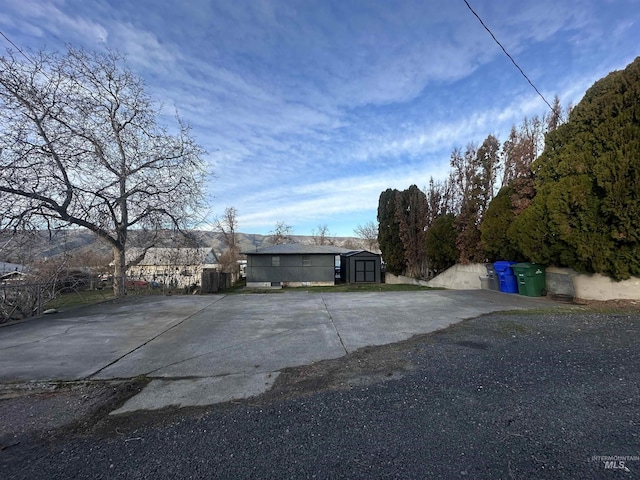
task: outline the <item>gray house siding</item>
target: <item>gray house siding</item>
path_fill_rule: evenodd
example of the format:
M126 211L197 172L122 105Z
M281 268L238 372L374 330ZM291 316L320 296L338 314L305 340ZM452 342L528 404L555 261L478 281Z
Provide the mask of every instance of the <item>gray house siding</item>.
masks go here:
M356 251L341 255L341 274L342 280L348 283L381 283L381 259L380 255L366 251Z
M335 254L312 254L308 255L292 254L275 254L269 255L262 254L258 255L247 254L246 276L248 287L293 286L334 285Z

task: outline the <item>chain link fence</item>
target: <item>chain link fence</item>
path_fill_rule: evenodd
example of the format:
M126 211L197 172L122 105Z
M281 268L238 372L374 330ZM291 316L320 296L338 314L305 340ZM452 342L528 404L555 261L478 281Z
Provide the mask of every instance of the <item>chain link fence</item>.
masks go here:
M44 311L46 303L56 297L56 290L54 286L44 283L4 283L0 285L0 323L5 323L10 321L19 320L32 316L39 315Z
M99 278L83 278L71 279L67 276L62 280L29 283L24 281L0 283L0 324L24 319L30 317L39 315L52 306L58 308L60 304L65 308L103 301L114 298L112 293L113 289L112 281L104 281ZM154 281L136 280L126 279L125 286L127 295L155 295L192 294L196 293L205 294L216 293L230 288L238 278L238 274L224 273L207 269L202 272L200 284L195 283L189 286L180 286L170 283L159 283Z

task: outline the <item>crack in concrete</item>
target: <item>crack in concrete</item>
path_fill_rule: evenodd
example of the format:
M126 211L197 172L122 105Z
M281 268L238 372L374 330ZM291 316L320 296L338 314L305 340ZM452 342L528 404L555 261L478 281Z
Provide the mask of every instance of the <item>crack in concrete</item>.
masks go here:
M276 337L298 329L296 328L290 328L283 331L270 335L263 336L249 341L232 344L222 348L203 353L174 362L170 363L149 371L143 375L147 376L162 369L177 365L209 355L220 352L240 346L248 345L257 341L263 340ZM231 373L225 375L233 375ZM157 377L161 379L165 377ZM212 377L218 376L217 374Z
M258 341L276 337L292 331L306 328L306 325L301 327L289 328L273 334L262 336L258 338L228 345L224 347L213 350L196 355L167 364L144 373L143 375L148 376L163 369L171 367L191 361L200 358L244 345L249 345ZM328 318L334 329L343 348L347 354L349 353L345 347L329 312L323 297L323 303L327 312ZM227 375L231 375L234 373L224 374ZM166 377L157 377L161 379Z
M28 345L40 343L52 338L60 336L65 335L74 328L78 328L82 325L72 325L68 327L62 332L58 333L49 335L45 337L35 340L21 343L5 347L3 347L3 350L7 350Z
M327 314L332 325L334 329L342 347L348 356L349 352L346 347L340 334L333 320L332 316L326 303L326 301L324 295L322 295L321 298L327 312Z
M171 330L181 325L191 318L212 305L222 300L227 295L223 295L198 310L177 323L159 333L150 339L141 344L104 366L83 378L81 380L88 380L97 375L101 372L117 363L124 358L145 346Z

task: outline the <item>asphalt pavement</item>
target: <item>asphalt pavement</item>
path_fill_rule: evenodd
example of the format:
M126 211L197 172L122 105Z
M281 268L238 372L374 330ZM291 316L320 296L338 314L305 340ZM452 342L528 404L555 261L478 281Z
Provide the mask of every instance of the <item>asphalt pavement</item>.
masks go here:
M594 479L640 478L640 313L582 313L578 310L570 314L491 314L458 323L442 330L389 345L365 348L339 358L283 371L278 382L301 386L276 397L273 390L253 398L205 407L131 413L88 419L35 440L19 437L0 451L0 477L8 479L201 479L378 479Z

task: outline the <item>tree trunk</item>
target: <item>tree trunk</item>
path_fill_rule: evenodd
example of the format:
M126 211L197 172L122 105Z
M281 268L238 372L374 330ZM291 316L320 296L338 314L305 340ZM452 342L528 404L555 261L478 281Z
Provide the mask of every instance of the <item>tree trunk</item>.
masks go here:
M119 298L124 296L126 292L125 287L126 270L125 253L124 247L112 247L114 258L114 264L113 287L115 297Z

